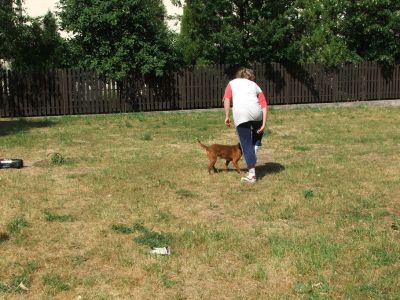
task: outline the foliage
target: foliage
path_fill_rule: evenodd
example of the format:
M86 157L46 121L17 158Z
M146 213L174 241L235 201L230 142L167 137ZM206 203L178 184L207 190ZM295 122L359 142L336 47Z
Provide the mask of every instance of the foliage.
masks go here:
M44 70L67 66L68 64L67 58L68 54L66 41L62 39L58 31L57 23L54 15L49 11L43 18L26 18L29 23L21 25L19 38L16 45L17 49L14 53L13 64L13 68L24 71L35 70Z
M9 62L12 68L22 71L31 71L39 69L44 70L68 65L68 52L66 41L62 39L58 31L57 23L53 14L49 11L44 17L32 18L24 15L20 5L22 1L0 0L0 22L2 25L0 28L0 38L2 42L0 45L0 59Z
M26 219L22 216L12 219L9 223L8 222L7 228L10 233L18 233L23 229L21 228L27 227L27 223Z
M352 49L364 60L377 61L384 64L392 64L400 62L400 2L395 0L374 0L354 1L348 0L346 1L340 1L343 6L343 21L339 29L339 34L346 37L346 41L350 49Z
M52 153L50 156L50 160L53 165L60 165L58 166L65 164L66 161L64 156L62 154L58 153Z
M168 30L165 22L166 12L161 0L151 0L147 1L127 0L123 1L115 0L84 1L80 0L60 0L62 28L74 34L74 38L71 42L80 56L80 66L94 69L109 78L122 79L133 72L137 72L144 75L151 74L160 75L174 65L173 45L173 36Z
M124 224L113 224L112 226L112 230L118 232L126 234L134 232L134 231L135 230L130 227Z
M319 1L311 0L300 0L295 2L285 13L286 24L288 29L287 31L290 41L285 50L285 59L295 63L313 63L331 66L338 65L343 62L354 62L361 59L352 49L348 48L345 36L338 34L343 16L341 2L336 0L323 0Z
M55 222L53 221L62 222L72 222L76 220L76 219L73 215L67 214L57 214L47 210L44 211L44 216L46 221Z
M0 0L0 41L1 39L0 48L0 59L9 60L13 55L13 51L15 48L15 37L19 35L19 31L18 24L20 22L20 18L18 18L17 12L13 6L16 5L16 1L12 0Z
M393 64L399 61L400 44L400 5L398 1L382 0L355 1L323 0L247 1L229 0L204 1L200 0L187 0L184 6L184 14L182 20L182 31L178 41L184 60L188 64L226 63L241 64L256 62L272 62L315 63L332 66L345 62L353 62L363 60L371 60Z

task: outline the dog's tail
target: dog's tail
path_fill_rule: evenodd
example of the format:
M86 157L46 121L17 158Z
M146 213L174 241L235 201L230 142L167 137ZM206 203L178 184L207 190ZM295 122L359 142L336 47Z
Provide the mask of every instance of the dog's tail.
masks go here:
M208 146L207 146L200 142L202 141L198 140L197 139L198 144L203 148L207 150L208 148Z

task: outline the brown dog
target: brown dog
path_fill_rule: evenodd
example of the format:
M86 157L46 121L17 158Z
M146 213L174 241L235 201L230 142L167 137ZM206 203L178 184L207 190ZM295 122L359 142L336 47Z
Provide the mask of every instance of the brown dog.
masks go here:
M199 145L205 149L206 149L207 155L209 159L208 171L211 175L211 168L216 172L216 168L214 167L218 157L222 158L226 160L225 165L225 171L227 171L230 160L233 163L238 173L240 173L240 169L238 163L242 155L242 151L239 143L235 145L227 145L213 144L209 146L204 145L198 140Z

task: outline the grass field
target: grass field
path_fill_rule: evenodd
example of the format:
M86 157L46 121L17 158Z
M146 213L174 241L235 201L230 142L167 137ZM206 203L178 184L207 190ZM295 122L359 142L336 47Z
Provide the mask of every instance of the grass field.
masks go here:
M237 143L235 131L224 126L223 111L195 112L145 113L8 120L0 120L0 157L22 158L26 166L22 169L0 169L0 299L400 299L400 107L331 108L271 109L268 121L268 133L259 152L257 172L259 180L255 185L242 185L238 174L234 170L208 175L206 153L194 142L198 138L207 143ZM170 245L172 253L169 257L149 254L150 247ZM217 166L221 170L224 162L218 161ZM239 164L245 172L243 158Z

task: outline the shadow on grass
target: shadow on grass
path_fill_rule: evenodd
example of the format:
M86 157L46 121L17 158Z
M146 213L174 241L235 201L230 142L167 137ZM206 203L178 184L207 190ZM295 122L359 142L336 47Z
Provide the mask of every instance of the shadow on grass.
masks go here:
M279 163L273 162L269 162L262 165L260 165L256 166L256 170L257 178L261 178L269 174L275 173L279 173L286 169L285 168L285 167ZM248 171L248 169L243 167L240 169L242 173L240 174L243 175ZM225 172L224 168L216 168L216 173ZM226 171L228 172L236 172L236 170L231 167Z
M262 165L256 166L256 170L257 178L261 178L269 174L275 173L279 173L286 169L285 168L285 167L279 163L273 162L269 162Z
M55 124L55 122L54 121L46 120L31 120L19 119L17 120L0 120L0 136L3 136L16 134L22 132L27 131L32 128L40 128L49 127Z

